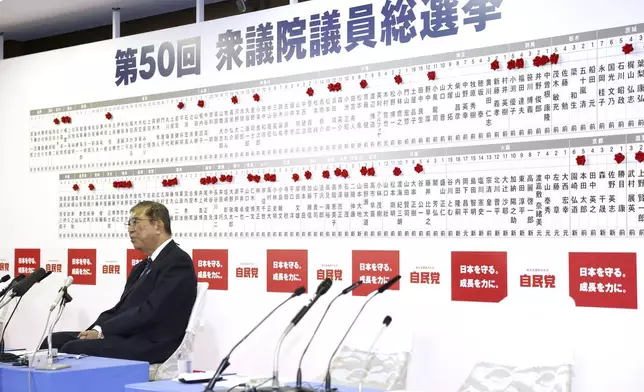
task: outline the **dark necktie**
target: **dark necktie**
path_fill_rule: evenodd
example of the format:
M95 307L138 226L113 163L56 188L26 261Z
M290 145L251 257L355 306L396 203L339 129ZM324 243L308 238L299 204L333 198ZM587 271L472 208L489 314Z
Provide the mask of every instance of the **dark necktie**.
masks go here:
M140 263L144 264L143 270L138 276L136 279L124 292L121 297L121 301L122 301L132 292L134 288L136 288L138 284L143 281L145 277L149 272L152 260L149 257L145 259Z
M143 264L144 262L144 268L142 272L139 276L139 280L145 277L148 273L149 272L152 261L150 257L149 257L142 261Z

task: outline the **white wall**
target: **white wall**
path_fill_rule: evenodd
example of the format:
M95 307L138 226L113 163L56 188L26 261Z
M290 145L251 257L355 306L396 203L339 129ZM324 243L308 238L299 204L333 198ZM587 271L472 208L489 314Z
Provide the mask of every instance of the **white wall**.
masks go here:
M99 266L112 260L125 268L126 240L63 240L58 237L58 196L71 194L69 182L59 181L59 174L92 170L29 172L29 132L51 126L52 117L31 118L29 111L265 79L449 52L454 52L641 23L642 3L632 0L610 7L597 0L544 1L530 3L508 0L502 3L502 19L489 22L485 30L476 34L472 26L462 26L463 11L459 11L459 35L386 46L379 42L375 49L359 48L351 52L264 66L217 72L217 35L231 28L307 16L335 8L341 11L342 37L346 36L347 9L362 2L326 0L286 7L110 41L0 61L0 213L2 217L0 259L7 259L13 272L14 248L41 248L41 264L55 259L63 263L63 273L53 275L27 295L8 330L8 347L34 347L44 325L47 305L67 272L67 248L97 248ZM392 331L385 339L396 339L413 329L414 337L413 365L408 387L414 390L455 391L477 360L476 343L488 337L480 331L499 328L514 317L511 312L495 312L499 304L450 302L450 251L506 251L508 262L508 296L522 296L518 276L528 268L544 268L557 276L557 292L568 294L568 252L637 252L644 250L638 238L591 239L537 238L528 239L472 238L268 239L227 239L203 240L183 238L179 241L183 249L229 249L229 291L209 291L206 308L208 324L199 337L196 369L214 368L231 345L285 295L265 292L265 271L266 249L308 249L310 293L315 289L315 267L330 261L344 270L345 281L335 283L332 293L351 283L351 249L400 250L401 291L387 293L369 308L352 339L375 334L384 315L393 315ZM575 343L575 391L636 391L644 389L644 379L637 368L644 346L640 331L644 325L640 310L589 308L576 307L573 316L577 327ZM201 76L155 78L119 88L114 83L114 55L116 50L181 39L201 35ZM98 271L97 286L74 286L70 291L74 297L58 328L75 330L87 327L102 310L110 307L119 297L126 276L104 276ZM283 309L233 355L232 369L250 374L270 374L273 344L287 323L306 300L304 296ZM334 308L305 362L304 376L320 375L333 346L364 298L347 296ZM284 347L281 373L285 379L294 378L298 355L329 297L325 297L291 335ZM441 272L441 285L410 285L408 274L419 267L429 267ZM236 280L233 267L251 261L261 268L258 281ZM390 77L370 78L372 91L386 91L396 88ZM75 124L104 123L99 114L72 114ZM290 96L279 91L264 91L261 102L285 102ZM454 65L438 69L438 82L447 77L458 80L459 71ZM426 82L424 72L403 73L406 86ZM136 118L136 111L116 105L109 109L117 116ZM374 1L377 39L379 35L383 0ZM230 105L229 97L207 98L207 106ZM532 337L524 331L512 332L525 335L524 355L530 356ZM316 96L329 95L324 80L316 83ZM638 35L632 59L641 60L642 44ZM357 89L355 81L342 82L346 95ZM247 107L254 89L239 90ZM327 143L326 136L311 136L310 144ZM185 152L183 146L162 152L168 156ZM427 7L418 1L416 27L420 31L419 12ZM240 187L250 186L241 173L236 177ZM177 222L174 230L187 230L187 223ZM292 94L304 93L305 87L293 87ZM196 113L193 101L184 113ZM155 111L173 110L168 103ZM566 68L567 54L563 53L561 66ZM134 169L138 167L114 167L102 169ZM183 178L180 187L191 181ZM638 132L634 128L620 133ZM620 48L614 44L612 54ZM452 123L445 127L460 128Z

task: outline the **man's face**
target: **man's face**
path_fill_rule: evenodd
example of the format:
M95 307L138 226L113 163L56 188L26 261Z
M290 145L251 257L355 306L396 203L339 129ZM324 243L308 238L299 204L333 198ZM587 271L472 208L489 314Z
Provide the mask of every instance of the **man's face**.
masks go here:
M147 254L151 254L156 248L158 238L161 233L159 229L159 225L157 221L151 221L150 218L146 217L144 208L131 212L128 224L128 232L132 243L135 249L139 250Z

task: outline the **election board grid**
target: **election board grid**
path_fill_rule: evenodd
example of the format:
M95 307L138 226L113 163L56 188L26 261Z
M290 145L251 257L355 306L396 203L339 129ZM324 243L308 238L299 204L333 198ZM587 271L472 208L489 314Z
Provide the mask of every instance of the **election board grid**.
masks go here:
M637 309L637 253L621 252L568 252L568 271L556 271L546 268L522 267L510 273L508 269L508 253L504 251L451 251L449 255L451 268L444 268L440 262L415 264L418 257L401 261L401 252L397 250L353 250L350 256L352 265L346 268L345 263L331 264L310 264L309 249L267 249L265 263L229 263L228 249L192 249L192 257L200 282L208 282L210 290L229 290L229 279L244 280L265 287L267 292L289 293L302 286L308 289L309 283L328 279L346 284L359 280L364 283L351 293L356 296L368 295L396 275L402 275L402 279L392 286L392 290L417 287L432 291L448 284L451 301L498 303L507 297L509 290L560 290L567 285L569 294L579 307ZM96 275L122 275L119 270L120 265L104 264L99 269L96 249L69 249L66 265L42 263L42 249L15 249L14 260L0 260L0 271L28 274L40 267L74 277L75 284L96 285ZM124 254L126 275L146 256L140 252L129 248ZM556 260L557 265L565 260Z
M59 238L64 239L125 239L128 209L140 199L157 199L171 208L177 238L252 238L517 237L642 237L642 168L642 85L637 82L644 74L641 25L637 25L338 69L101 102L95 102L30 111L30 165L32 173L59 173ZM229 269L228 250L192 250L200 279L223 291L228 288L228 277L259 279L265 274L267 290L288 292L314 277L347 280L347 272L336 266L309 271L307 250L267 250L266 266L250 263ZM609 254L570 254L570 295L580 299L578 306L637 308L635 254L620 254L617 266ZM503 252L452 252L450 272L420 269L408 272L402 284L441 284L441 272L449 274L453 301L498 302L507 295L507 254ZM362 295L401 271L398 251L353 251L351 275L366 282L354 295ZM82 252L68 259L68 269L95 283L98 260ZM548 270L520 274L521 287L554 288L557 280ZM15 268L31 272L37 257L19 257L16 249ZM560 55L556 64L532 65L534 57ZM126 264L128 273L141 256L128 250ZM508 62L524 59L526 68L507 69ZM635 53L623 54L624 43L636 45ZM491 69L496 59L502 69Z
M478 236L499 237L570 236L643 236L639 185L643 119L637 117L644 95L637 81L644 73L644 61L638 53L623 55L621 43L641 40L640 34L624 34L625 27L503 46L512 52L500 52L499 46L433 57L454 58L434 64L423 58L363 66L371 71L335 70L335 75L313 80L311 74L290 76L261 87L262 81L255 81L256 89L237 90L236 85L211 87L198 91L163 94L109 102L75 105L64 113L73 114L73 124L54 125L46 109L32 111L32 170L60 172L59 213L59 238L124 238L128 207L136 200L153 197L172 207L178 235L192 238L381 236L444 237ZM494 72L489 65L491 59L525 57L561 52L560 64ZM324 91L325 83L343 79L342 91ZM427 69L437 69L438 79L431 81L424 76ZM318 92L310 98L305 92L305 87L313 85ZM263 97L257 103L248 98L254 90ZM367 77L370 86L363 90L357 81ZM228 102L232 94L243 98L238 105ZM393 81L396 74L405 75L400 86ZM115 116L108 121L102 115L107 109ZM195 103L206 96L204 109ZM178 101L190 107L177 109Z

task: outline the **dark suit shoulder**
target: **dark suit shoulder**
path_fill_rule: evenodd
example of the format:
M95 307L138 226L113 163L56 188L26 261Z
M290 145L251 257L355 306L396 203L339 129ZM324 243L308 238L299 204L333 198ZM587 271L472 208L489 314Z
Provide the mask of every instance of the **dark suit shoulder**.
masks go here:
M190 255L182 249L172 240L166 247L160 255L160 261L159 265L160 269L164 269L169 268L180 265L190 270L194 273L194 267L192 259Z

